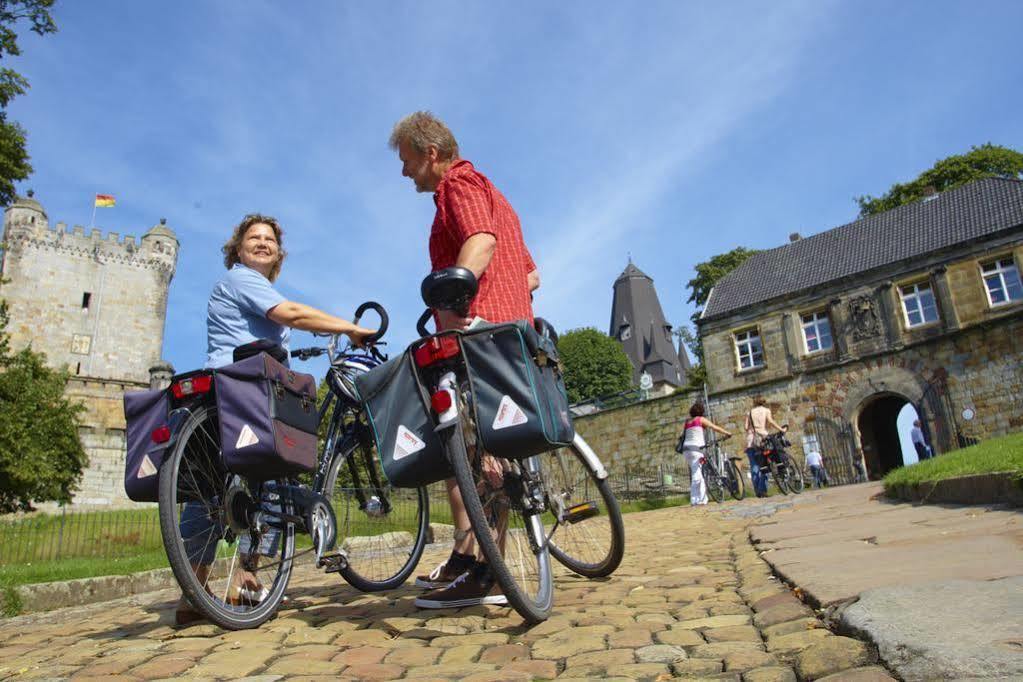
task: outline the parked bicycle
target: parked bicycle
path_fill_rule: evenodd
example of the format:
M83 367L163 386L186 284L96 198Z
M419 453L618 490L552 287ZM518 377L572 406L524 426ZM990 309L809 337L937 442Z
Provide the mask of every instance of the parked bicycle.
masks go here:
M390 589L403 583L415 567L423 551L428 527L428 499L425 487L409 491L392 487L381 474L369 428L353 387L355 377L372 369L385 359L375 347L349 348L346 337L331 336L326 347L294 350L291 355L303 360L326 353L330 361L327 395L318 408L319 423L326 423L326 435L310 482L291 477L265 481L228 472L221 454L221 440L213 371L204 370L175 377L170 389L173 395L168 431L152 439L167 446L159 481L159 513L164 545L174 575L188 601L211 621L229 630L257 627L275 613L284 596L297 557L314 553L316 567L339 574L357 589L368 591ZM355 325L368 309L380 315L379 331L368 341L375 344L385 333L389 322L385 310L376 303L365 303L355 312ZM297 552L299 534L310 534L312 547Z
M607 471L589 445L577 433L566 446L523 457L521 452L495 452L512 425L523 425L531 419L571 429L565 398L562 415L554 404L535 412L524 405L540 392L535 384L557 373L554 329L539 319L535 331L524 324L481 326L467 332L429 333L425 326L433 309L457 311L464 316L478 288L473 272L457 267L434 272L423 281L422 294L428 308L416 325L423 339L416 345L415 356L418 377L427 390L441 445L454 474L478 544L508 602L530 624L546 620L553 606L553 576L550 555L578 574L589 577L607 576L619 566L624 552L624 527L618 504L610 488ZM501 386L495 395L495 387L478 376L486 373L510 384ZM498 409L483 419L483 402ZM532 370L529 365L552 370L546 374ZM513 372L521 385L511 385Z
M760 454L769 467L771 477L784 495L790 493L797 494L802 492L804 488L804 480L801 467L788 453L786 448L791 446L791 442L787 440L785 431L778 431L764 437L760 446Z
M745 486L737 462L741 459L737 457L726 457L720 447L720 443L731 437L726 435L715 438L711 447L713 451L700 460L704 480L707 487L708 496L719 503L723 502L725 490L735 499L740 500L745 496Z

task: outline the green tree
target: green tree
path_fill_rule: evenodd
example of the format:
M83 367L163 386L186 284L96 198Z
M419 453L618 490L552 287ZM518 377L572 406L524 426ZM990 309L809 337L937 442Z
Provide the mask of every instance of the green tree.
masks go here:
M565 381L569 402L574 403L601 396L625 391L632 387L632 366L620 343L592 327L569 330L561 335L558 344L558 350L565 368Z
M8 121L6 109L12 99L25 93L30 85L22 75L10 68L4 67L0 69L0 205L9 205L16 196L14 183L27 178L33 171L26 148L26 132L17 122ZM21 53L15 28L22 21L27 22L33 32L41 36L58 30L49 11L56 0L0 0L0 59L6 56L16 56Z
M979 179L990 177L1013 179L1023 179L1023 153L1008 148L987 143L978 147L974 146L965 154L950 156L936 162L932 168L924 172L910 182L893 184L889 191L880 197L860 196L855 199L860 209L860 218L886 211L922 199L929 187L939 192L954 188Z
M64 394L68 374L45 366L45 356L28 348L11 354L6 328L8 322L7 305L0 300L0 513L31 509L32 502L53 501L68 502L88 460L78 436L79 416L84 407L67 399Z

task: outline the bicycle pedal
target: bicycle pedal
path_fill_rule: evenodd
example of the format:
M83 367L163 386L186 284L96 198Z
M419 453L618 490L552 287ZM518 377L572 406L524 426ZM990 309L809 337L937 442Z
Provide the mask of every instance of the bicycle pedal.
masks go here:
M600 511L596 502L592 501L588 501L572 506L567 509L563 521L570 524L574 524L579 522L599 515Z
M321 556L317 563L317 568L323 568L325 573L336 573L347 568L348 566L347 556L341 552L330 555Z

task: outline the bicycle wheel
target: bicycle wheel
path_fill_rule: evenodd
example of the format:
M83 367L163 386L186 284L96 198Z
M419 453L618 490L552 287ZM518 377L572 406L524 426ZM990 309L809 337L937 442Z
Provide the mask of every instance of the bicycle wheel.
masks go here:
M790 491L795 494L799 494L804 490L805 482L801 468L797 466L790 458L786 458L785 470L786 484Z
M548 619L553 603L553 579L549 553L540 511L542 487L540 468L536 461L510 462L498 459L504 469L503 483L495 488L483 473L484 454L475 446L468 452L462 428L458 425L445 430L441 440L451 462L459 489L477 541L510 605L531 625ZM459 416L466 414L464 403Z
M770 470L772 479L774 480L777 486L782 493L787 495L789 492L785 478L781 472L777 462L773 458L770 461Z
M292 513L292 503L275 492L275 482L252 483L226 471L222 465L216 409L211 406L198 408L187 420L168 458L162 465L159 484L159 517L164 546L174 575L191 605L221 627L232 630L257 627L273 615L281 602L292 571L295 543L294 523L281 523L275 512ZM249 521L258 513L260 530L256 530Z
M347 567L340 571L341 576L356 589L368 592L393 589L404 583L417 565L426 544L429 520L429 503L426 488L400 489L388 485L373 447L368 451L356 443L351 443L333 459L322 493L329 499L336 516L341 547L347 553Z
M586 446L584 442L540 455L540 463L548 494L546 519L550 522L546 533L550 536L549 551L560 563L577 574L591 578L608 576L616 570L623 558L625 541L624 524L618 503L607 479L598 479L595 471L590 466L579 448ZM562 520L555 527L554 518Z
M725 463L726 479L727 477L726 486L730 494L734 499L739 500L743 499L745 492L745 486L741 472L736 464L733 460L729 459Z
M708 496L718 503L722 503L724 496L724 491L722 487L721 479L714 467L709 462L705 461L701 465L701 470Z

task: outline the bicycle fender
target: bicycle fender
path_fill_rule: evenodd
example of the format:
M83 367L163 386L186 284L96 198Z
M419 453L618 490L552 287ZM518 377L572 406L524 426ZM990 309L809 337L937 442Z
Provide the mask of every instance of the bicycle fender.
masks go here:
M573 440L573 444L583 456L586 461L588 466L594 471L598 479L603 480L608 478L608 473L598 457L577 431Z

